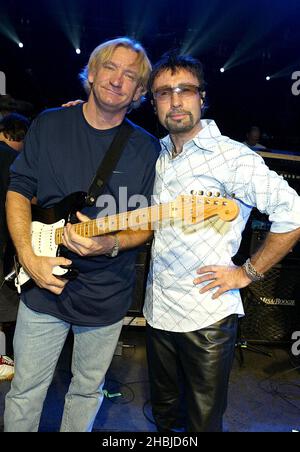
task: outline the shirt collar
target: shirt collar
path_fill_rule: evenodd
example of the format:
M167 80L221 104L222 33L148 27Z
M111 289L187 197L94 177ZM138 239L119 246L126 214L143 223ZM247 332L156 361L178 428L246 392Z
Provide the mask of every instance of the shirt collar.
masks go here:
M201 149L210 152L214 152L216 148L216 139L221 137L221 133L216 124L214 120L201 120L201 124L202 128L200 132L193 138L184 144L183 151L187 150L195 145ZM163 149L165 149L171 156L172 150L173 145L169 135L160 140Z

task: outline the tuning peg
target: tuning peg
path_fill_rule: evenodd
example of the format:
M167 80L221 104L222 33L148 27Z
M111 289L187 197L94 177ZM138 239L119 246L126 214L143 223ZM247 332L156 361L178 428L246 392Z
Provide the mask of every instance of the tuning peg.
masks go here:
M212 196L212 192L210 191L209 190L206 194L207 197L211 197Z
M215 197L220 197L221 196L220 192L216 192L215 195Z

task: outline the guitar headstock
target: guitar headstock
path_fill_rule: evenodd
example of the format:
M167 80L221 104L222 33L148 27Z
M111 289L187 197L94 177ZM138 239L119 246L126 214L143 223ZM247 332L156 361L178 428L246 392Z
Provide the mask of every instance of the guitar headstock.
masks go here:
M216 216L227 222L232 221L237 218L239 212L239 208L237 204L234 200L220 197L189 195L179 195L174 203L176 212L176 217L182 219L185 223L191 224L206 220L207 219Z

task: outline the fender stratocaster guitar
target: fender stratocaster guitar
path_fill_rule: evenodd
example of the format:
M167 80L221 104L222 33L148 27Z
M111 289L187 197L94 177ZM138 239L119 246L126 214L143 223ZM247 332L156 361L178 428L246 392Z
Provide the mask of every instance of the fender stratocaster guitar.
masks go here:
M233 200L216 197L216 198L200 196L181 195L177 197L175 201L165 204L156 205L131 211L74 224L75 232L81 236L89 238L128 229L135 230L155 230L158 224L165 221L174 221L179 220L187 224L194 224L216 216L220 217L224 221L232 221L238 216L239 208ZM51 208L42 208L36 205L32 205L32 215L31 236L33 251L38 256L54 257L63 255L62 238L64 227L67 222L73 223L77 211L81 211L85 205L86 193L78 192L70 195ZM30 277L18 262L14 248L11 243L7 248L4 260L4 267L5 281L14 285L20 294L22 288L27 287L29 282L33 282ZM74 279L78 274L78 270L72 266L58 266L53 268L53 274L58 277L66 279Z

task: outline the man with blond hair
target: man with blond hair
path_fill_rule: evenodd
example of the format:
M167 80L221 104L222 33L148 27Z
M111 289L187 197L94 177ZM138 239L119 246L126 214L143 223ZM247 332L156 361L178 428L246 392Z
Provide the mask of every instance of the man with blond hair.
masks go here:
M17 251L20 263L36 284L33 288L22 292L15 336L15 376L6 399L5 420L5 431L37 431L44 400L60 354L70 328L74 334L72 369L73 377L66 396L61 431L91 431L103 398L102 389L106 372L111 362L121 329L123 319L131 303L136 247L145 242L151 233L147 231L124 231L99 237L87 238L77 235L71 223L64 227L63 243L67 250L65 257L36 256L31 245L30 230L31 217L30 202L35 195L39 206L50 208L72 192L87 191L101 161L130 109L138 106L145 92L151 68L147 55L139 43L127 38L119 38L101 44L92 53L88 64L80 76L89 95L88 102L69 108L63 108L44 112L34 122L27 136L23 153L13 166L7 200L8 226ZM130 197L140 194L147 198L151 195L159 146L155 138L139 127L130 123L133 129L116 167L106 185L102 194L114 199L118 212L122 211L124 203L119 195L125 189L127 204ZM78 278L69 282L53 275L53 268L60 265L70 265L71 261L79 271ZM100 210L95 207L86 207L83 212L77 212L78 221L82 222L98 215Z

